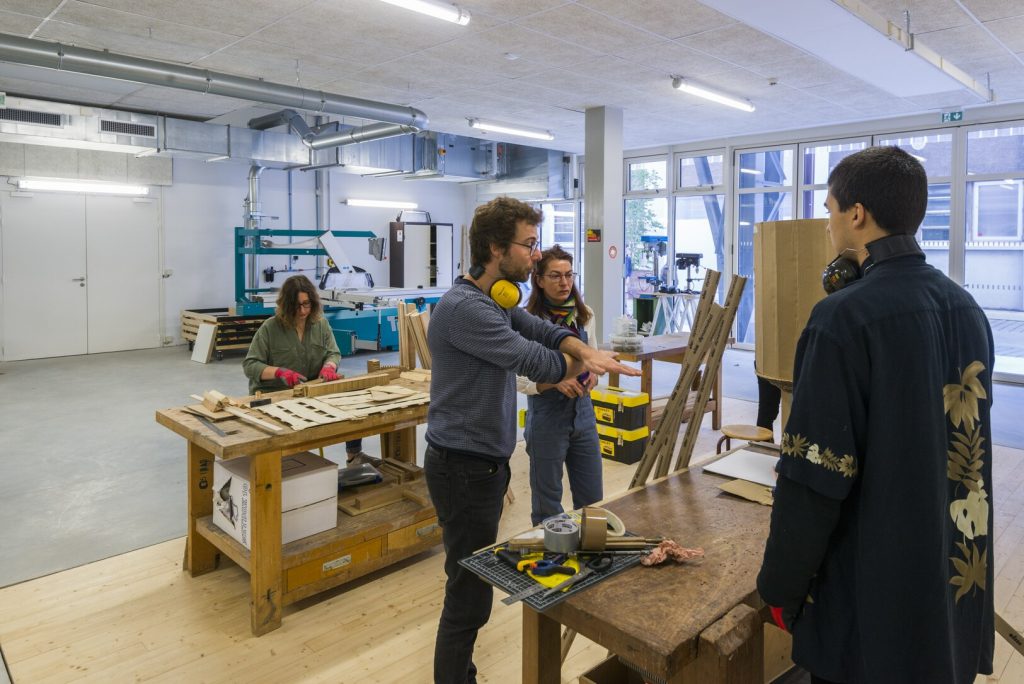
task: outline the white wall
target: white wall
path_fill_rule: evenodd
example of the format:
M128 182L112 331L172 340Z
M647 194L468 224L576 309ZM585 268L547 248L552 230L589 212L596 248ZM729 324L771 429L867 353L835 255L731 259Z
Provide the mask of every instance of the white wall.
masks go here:
M164 269L173 269L173 276L164 280L164 332L180 345L180 311L184 309L226 307L234 302L233 228L243 223L243 201L248 192L248 166L230 163L207 163L186 159L174 159L174 184L164 189ZM332 170L325 175L330 199L325 210L324 222L333 230L367 230L387 239L390 225L399 210L353 207L341 204L341 200L352 197L414 201L436 221L468 225L467 209L472 212L474 192L459 184L433 181L405 181L395 178L365 178ZM267 217L260 226L266 228L288 228L288 172L266 168L260 177L261 209ZM314 172L292 171L292 229L315 229ZM366 269L380 287L389 285L389 261L378 262L369 255L366 238L341 238L341 244L353 264ZM287 256L261 256L259 268L288 269ZM314 268L315 257L303 257L291 263L293 268ZM271 287L277 287L289 274L277 273ZM315 279L313 270L303 272ZM284 243L287 238L274 238Z

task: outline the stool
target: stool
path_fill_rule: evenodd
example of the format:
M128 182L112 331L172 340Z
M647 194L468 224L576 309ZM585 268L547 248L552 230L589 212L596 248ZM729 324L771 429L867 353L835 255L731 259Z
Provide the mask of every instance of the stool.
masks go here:
M723 442L727 450L731 448L731 438L749 441L772 441L773 437L773 432L769 429L752 425L736 424L724 425L721 428L722 436L717 443L716 448L716 454L721 453Z

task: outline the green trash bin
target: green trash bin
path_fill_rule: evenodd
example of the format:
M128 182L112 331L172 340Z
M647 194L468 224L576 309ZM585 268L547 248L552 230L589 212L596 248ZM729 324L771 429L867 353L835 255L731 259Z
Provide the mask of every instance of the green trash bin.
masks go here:
M652 323L656 306L656 298L652 295L644 295L639 296L633 300L633 317L637 322L637 327L638 331L644 330L644 326ZM655 334L654 330L649 334Z

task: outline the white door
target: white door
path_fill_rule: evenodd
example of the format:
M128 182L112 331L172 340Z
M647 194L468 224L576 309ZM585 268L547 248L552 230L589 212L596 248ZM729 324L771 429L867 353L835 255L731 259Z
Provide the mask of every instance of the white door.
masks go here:
M2 243L3 290L3 325L2 348L4 361L82 354L87 353L87 294L85 200L83 196L42 193L14 197L10 192L0 192L0 239Z
M425 288L430 287L430 239L430 227L423 225L406 226L404 230L404 288Z
M159 312L159 269L158 236L159 204L155 199L88 195L85 204L88 278L88 353L94 353L160 347Z

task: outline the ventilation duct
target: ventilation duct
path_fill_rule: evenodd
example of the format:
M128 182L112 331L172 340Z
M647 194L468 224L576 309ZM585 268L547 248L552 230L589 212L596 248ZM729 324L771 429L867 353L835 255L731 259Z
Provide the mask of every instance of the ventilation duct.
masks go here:
M290 108L279 112L252 119L248 122L249 129L264 130L282 125L288 125L290 129L299 136L303 143L311 149L316 150L387 138L418 132L418 128L409 125L386 123L376 123L354 128L313 131L300 114Z
M158 144L157 135L159 116L117 111L8 97L6 102L16 106L0 109L0 141L27 144L134 153L153 152Z
M204 69L121 55L106 51L94 50L0 33L0 61L178 89L217 95L273 105L360 118L408 126L422 130L428 128L429 122L424 112L411 107L389 104L225 74Z

